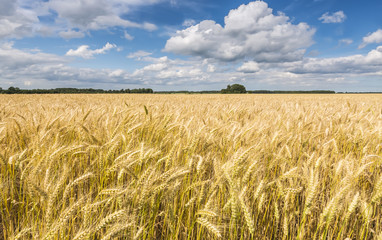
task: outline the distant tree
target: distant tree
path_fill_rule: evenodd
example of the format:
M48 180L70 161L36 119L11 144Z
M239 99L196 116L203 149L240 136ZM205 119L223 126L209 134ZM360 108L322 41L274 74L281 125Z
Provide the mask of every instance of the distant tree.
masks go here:
M221 92L222 93L245 93L247 92L245 87L243 85L239 84L234 84L232 85L228 85L226 89L222 89Z
M9 94L21 93L21 89L20 88L11 86L12 87L9 87L7 91L5 92Z
M14 93L16 91L15 87L11 86L12 87L9 87L7 91L9 92L7 93Z

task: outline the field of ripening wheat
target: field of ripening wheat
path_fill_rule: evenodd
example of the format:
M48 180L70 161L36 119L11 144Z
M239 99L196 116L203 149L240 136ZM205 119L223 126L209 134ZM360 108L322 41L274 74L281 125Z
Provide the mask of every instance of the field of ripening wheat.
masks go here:
M241 239L382 239L382 95L248 95L0 95L0 239Z

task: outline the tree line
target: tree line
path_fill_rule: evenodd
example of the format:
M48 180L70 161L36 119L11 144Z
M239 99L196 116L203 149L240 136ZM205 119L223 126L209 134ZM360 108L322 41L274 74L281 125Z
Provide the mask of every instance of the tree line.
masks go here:
M244 86L240 84L231 84L233 85L228 85L227 88L221 90L220 92L224 94L239 94L243 93L260 94L331 94L335 93L335 91L327 90L321 90L301 91L283 91L277 90L273 91L269 90L255 90L247 91L245 87L246 86Z
M0 89L0 93L5 94L66 94L95 93L148 93L153 93L154 91L150 88L127 89L115 90L106 90L100 89L86 88L82 89L78 88L66 88L44 89L21 89L17 87L10 87L4 91L1 87Z
M274 91L266 90L256 90L252 91L247 91L247 93L258 94L333 94L337 92L330 90L320 90L302 91L303 90L295 91L282 91L278 90Z
M2 89L0 86L0 94L79 94L83 93L92 94L98 94L112 93L116 94L127 93L140 93L171 94L231 94L242 94L246 93L253 94L330 94L335 93L335 91L327 90L298 91L282 91L278 90L274 91L268 90L246 90L245 86L238 84L227 85L227 88L219 90L193 91L182 90L182 91L154 91L150 88L126 89L114 90L110 90L87 88L66 88L44 89L21 89L17 87L10 87L7 89Z

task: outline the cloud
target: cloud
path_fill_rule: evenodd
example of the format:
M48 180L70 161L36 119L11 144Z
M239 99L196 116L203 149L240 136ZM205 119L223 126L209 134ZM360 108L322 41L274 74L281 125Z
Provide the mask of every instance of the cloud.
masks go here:
M9 21L8 19L0 19L0 37L3 37L11 35L15 33L17 28L20 26L21 26L21 24Z
M175 35L168 40L163 51L171 52L177 54L216 59L222 61L233 61L245 59L250 59L260 62L273 62L294 61L302 59L306 48L313 44L312 37L316 31L305 23L293 24L290 22L288 17L281 13L274 15L266 3L262 1L255 1L230 11L224 21L226 26L222 26L211 20L206 20L181 31L177 31Z
M135 38L129 34L125 31L124 34L124 38L131 41L132 40Z
M16 1L12 0L2 0L0 1L1 5L0 12L0 16L9 16L13 15L16 9Z
M36 31L42 27L39 24L38 13L33 9L23 8L19 7L20 2L12 0L1 0L0 15L0 38L20 38L26 36L31 36Z
M129 54L127 57L130 58L134 58L138 60L140 60L144 57L150 56L152 53L140 50Z
M32 50L28 51L23 51L13 48L13 42L4 42L0 47L0 69L4 69L12 71L17 71L20 69L26 69L34 65L57 64L62 64L68 62L63 58L53 54L42 53L39 51Z
M256 62L250 61L251 62L246 62L241 66L237 69L240 72L248 73L252 73L256 72L260 70L259 66Z
M161 71L167 68L167 64L165 63L154 63L156 64L151 64L144 67L143 70L146 71Z
M370 33L367 36L363 37L363 41L359 46L360 49L365 47L369 44L374 43L381 43L382 41L382 29L378 29L376 32Z
M183 85L181 84L193 85L203 83L208 83L212 82L217 81L218 76L222 77L216 70L215 66L207 62L195 60L189 60L171 59L166 56L158 58L151 57L145 59L151 63L140 69L135 70L131 75L131 77L137 80L144 82L148 82L152 84L169 85ZM226 81L227 78L223 78L218 81Z
M65 31L59 32L59 36L65 39L82 38L86 35L82 32L71 30L67 30L69 31Z
M163 85L163 86L189 84L195 86L202 83L208 84L214 82L228 82L232 77L236 77L236 73L222 73L218 70L213 73L214 67L211 63L194 60L187 61L178 59L172 60L165 56L160 58L148 57L151 53L143 52L135 53L135 56L146 56L149 64L131 73L121 69L103 69L81 68L72 67L68 65L72 59L42 52L33 50L20 50L13 47L13 43L8 43L0 45L0 85L4 88L11 85L19 87L42 88L50 88L71 86L75 87L110 88L111 83L113 87L126 88L130 85L135 87ZM104 52L100 50L97 52Z
M70 86L74 87L111 88L126 88L147 86L153 88L172 89L176 88L183 89L185 85L189 89L198 89L202 86L210 85L212 89L219 89L227 84L236 83L242 83L249 87L254 85L270 89L318 89L324 85L327 89L332 89L336 86L347 86L355 86L362 87L362 83L356 79L376 79L374 86L380 86L378 82L382 74L382 46L378 47L367 54L336 58L308 58L295 62L272 63L247 61L237 68L237 64L229 64L211 59L190 58L186 60L180 59L172 59L166 56L157 58L151 57L149 53L143 51L131 54L137 57L142 56L149 64L130 73L123 69L106 69L76 68L69 65L73 59L52 54L44 53L38 50L21 50L14 48L11 41L0 45L0 85L4 88L11 86L38 88L50 88Z
M345 21L346 17L346 16L343 11L338 11L332 14L331 14L328 12L325 13L318 19L322 21L322 23L341 23Z
M371 50L367 55L353 55L344 57L328 58L308 58L288 68L287 70L294 73L299 74L313 73L316 74L350 74L348 73L357 74L366 74L364 73L373 74L379 72L382 66L382 46L380 46L375 49Z
M145 22L141 23L134 22L123 18L129 11L131 6L155 4L159 1L149 1L145 4L139 4L137 1L115 0L108 1L104 0L52 0L48 2L49 8L55 11L61 21L66 21L69 27L75 27L84 30L93 30L106 29L110 27L118 26L127 28L131 27L136 28L141 28L150 31L156 30L157 28L154 24Z
M141 25L142 27L140 28L142 28L149 31L153 31L157 30L157 26L154 24L146 22L145 22Z
M72 56L81 57L85 59L90 59L94 57L94 55L103 54L112 49L118 47L114 44L110 44L109 41L103 48L99 49L91 50L88 45L82 45L75 50L71 49L66 53L66 56Z
M86 27L92 24L96 21L97 17L103 16L107 16L111 10L108 4L103 1L93 0L95 1L79 0L80 1L74 0L50 0L49 3L49 7L55 11L56 11L59 17L68 20L73 26L77 26Z
M158 27L154 24L149 22L135 22L127 19L133 8L156 4L162 1L170 1L168 0L149 0L145 1L129 0L52 0L48 1L44 0L38 0L34 1L28 0L22 0L18 1L12 0L0 0L0 38L21 38L27 36L33 36L37 34L47 35L58 35L66 39L77 38L83 37L83 32L91 30L109 29L113 27L132 28L138 28L153 32ZM44 18L53 20L54 24L48 21L43 20ZM71 29L78 29L81 31L74 31Z
M132 78L125 70L117 69L103 69L77 68L68 66L70 59L52 54L44 53L34 50L20 50L13 47L13 42L7 42L0 45L0 75L1 77L0 84L3 88L7 85L12 85L20 87L26 86L36 88L52 88L60 86L64 87L69 85L75 87L92 87L99 86L105 88L110 87L110 83L117 84L136 84L143 85L145 84Z
M195 24L197 22L195 20L191 19L186 19L186 21L185 19L182 25L182 26L187 27L189 27Z
M349 45L353 43L353 40L351 39L340 39L339 42L340 45Z
M207 67L207 72L212 73L216 71L216 67L214 65L210 64L208 64Z
M31 86L32 84L32 82L30 81L24 81L24 85L27 86Z

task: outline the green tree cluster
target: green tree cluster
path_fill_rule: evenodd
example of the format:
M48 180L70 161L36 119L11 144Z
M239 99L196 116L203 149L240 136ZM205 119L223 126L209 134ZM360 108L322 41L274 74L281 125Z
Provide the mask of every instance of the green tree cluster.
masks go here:
M243 85L239 84L231 84L233 85L228 85L226 89L222 89L221 92L222 93L245 93L247 92L245 87Z

